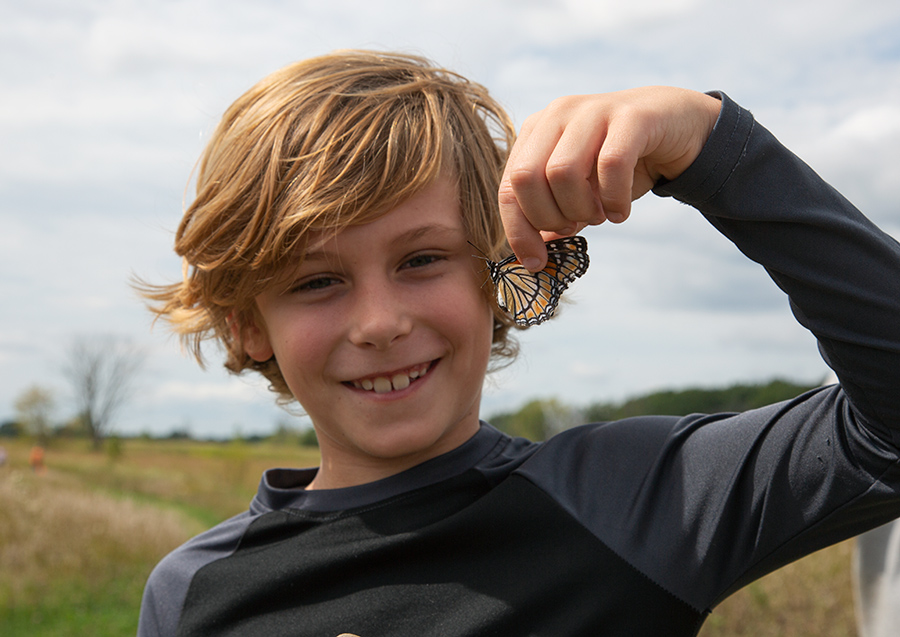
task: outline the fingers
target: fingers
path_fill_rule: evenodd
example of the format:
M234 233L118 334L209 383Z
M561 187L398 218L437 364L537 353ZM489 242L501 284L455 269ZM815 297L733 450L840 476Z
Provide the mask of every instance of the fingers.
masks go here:
M500 185L498 196L501 216L509 244L525 268L533 272L540 270L546 265L547 256L543 238L539 231L528 219L519 203L519 199L513 189L510 181L505 174Z
M542 269L546 263L546 250L543 244L543 240L538 229L543 223L537 219L531 221L522 206L528 205L531 210L540 207L533 204L526 193L522 191L517 192L513 184L512 174L530 170L521 168L522 156L528 152L524 148L540 113L527 119L523 125L517 140L510 152L499 187L498 196L500 214L505 230L508 242L524 267L532 272ZM522 188L521 178L517 176L516 181ZM544 205L548 204L545 196Z
M591 181L596 175L593 150L602 143L603 130L585 130L576 119L578 115L576 106L560 99L546 110L538 114L523 131L507 169L507 176L524 212L534 226L541 229L560 233L568 231L576 222L599 223L604 219Z
M554 101L545 109L526 120L519 137L511 152L500 186L500 211L510 244L520 261L533 272L546 264L546 253L542 238L575 234L587 225L597 225L607 220L618 223L628 219L632 201L649 191L660 177L675 179L693 162L702 149L715 124L721 105L715 97L692 91L667 87L647 87L608 94L566 97Z
M631 128L614 127L610 131L598 153L596 161L598 196L606 219L613 223L622 223L630 216L632 200L643 193L635 193L634 189L635 171L639 161L639 141L635 139Z
M500 187L500 210L511 247L525 267L531 270L539 269L547 262L543 240L549 236L573 235L588 225L598 225L608 219L615 222L624 221L630 211L632 175L637 155L627 134L609 128L609 115L603 112L603 103L579 96L560 99L527 120L511 153Z

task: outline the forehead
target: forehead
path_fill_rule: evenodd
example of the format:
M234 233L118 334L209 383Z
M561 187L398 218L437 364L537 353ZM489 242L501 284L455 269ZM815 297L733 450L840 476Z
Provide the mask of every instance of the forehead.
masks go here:
M401 247L425 239L465 239L465 228L461 214L455 183L447 177L439 177L430 185L392 209L370 221L337 229L310 231L302 259L305 260L346 247L357 250L361 247L383 249L395 246Z

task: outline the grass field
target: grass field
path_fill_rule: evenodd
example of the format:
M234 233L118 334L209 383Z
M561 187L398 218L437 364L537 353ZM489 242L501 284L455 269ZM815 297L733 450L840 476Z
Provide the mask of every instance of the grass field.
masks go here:
M276 466L309 466L317 463L317 451L297 446L126 440L119 458L90 452L86 442L59 441L46 452L47 470L37 475L27 467L28 444L3 442L11 458L0 470L0 636L112 636L134 635L144 581L157 560L196 533L245 509L265 468ZM819 552L738 592L716 609L701 632L700 636L841 637L855 635L850 572L851 542Z

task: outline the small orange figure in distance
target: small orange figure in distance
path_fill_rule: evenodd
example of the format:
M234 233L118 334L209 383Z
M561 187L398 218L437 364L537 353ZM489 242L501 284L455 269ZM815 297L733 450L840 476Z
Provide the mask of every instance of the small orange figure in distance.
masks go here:
M29 456L29 463L34 473L43 473L45 469L44 460L44 449L39 444L32 447Z

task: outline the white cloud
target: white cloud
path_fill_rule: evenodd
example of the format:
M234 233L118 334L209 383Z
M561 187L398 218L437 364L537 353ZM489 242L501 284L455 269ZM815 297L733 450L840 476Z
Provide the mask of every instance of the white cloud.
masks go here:
M543 2L521 3L517 20L522 24L529 39L540 44L570 43L585 38L594 38L642 27L649 23L658 23L672 20L688 12L701 3L697 0L645 0L641 2L623 2L615 0L552 0Z
M842 143L857 143L874 144L882 142L887 138L900 136L900 104L875 104L855 112L838 124L832 135L835 141Z
M162 383L152 391L152 399L165 401L174 400L185 402L201 402L215 401L238 402L254 402L259 401L261 394L265 389L249 380L232 379L225 382L182 382L174 381Z

